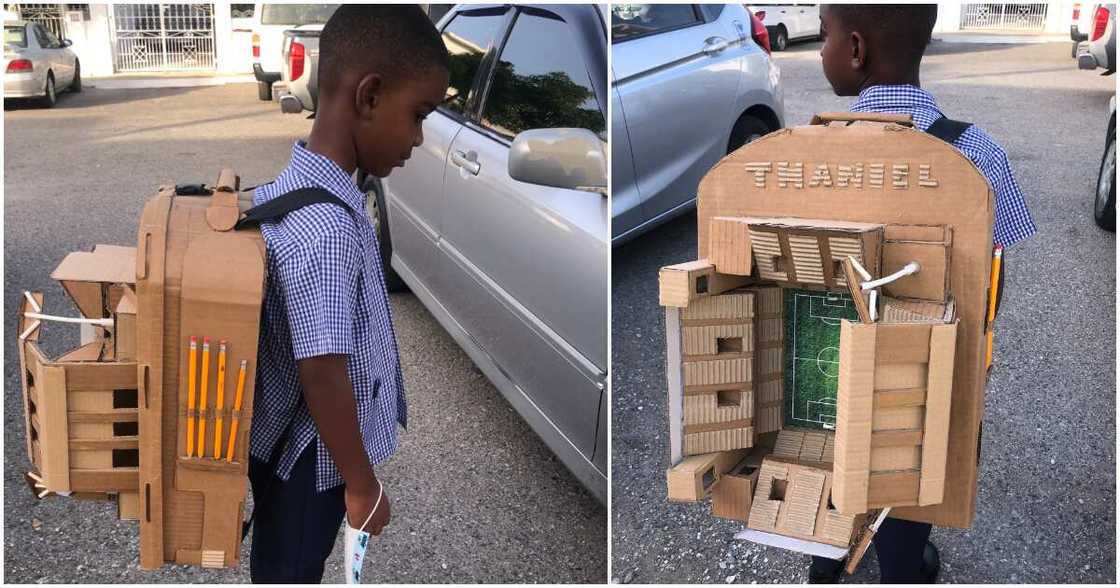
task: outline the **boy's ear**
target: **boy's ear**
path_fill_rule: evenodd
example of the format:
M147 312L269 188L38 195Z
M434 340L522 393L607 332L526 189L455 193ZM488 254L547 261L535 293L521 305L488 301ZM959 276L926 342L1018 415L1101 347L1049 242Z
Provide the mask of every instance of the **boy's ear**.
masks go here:
M355 96L355 110L361 118L367 119L372 118L373 111L377 108L381 95L383 87L383 81L380 75L375 73L370 73L363 77L358 84Z
M860 32L852 31L849 36L849 56L851 65L853 70L863 70L866 63L867 53L867 47L866 40Z

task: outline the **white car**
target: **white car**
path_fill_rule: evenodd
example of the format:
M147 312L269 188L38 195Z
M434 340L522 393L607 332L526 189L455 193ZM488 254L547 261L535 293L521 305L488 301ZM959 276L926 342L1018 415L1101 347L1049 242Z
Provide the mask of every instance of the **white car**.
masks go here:
M252 53L254 75L258 83L258 97L262 100L267 101L272 99L273 83L281 80L283 63L282 48L285 30L311 24L324 25L337 8L338 4L267 4L255 4L253 16Z
M1116 4L1100 4L1092 5L1092 10L1082 11L1080 3L1075 3L1070 37L1073 42L1072 55L1077 61L1080 69L1094 70L1101 67L1106 70L1105 75L1116 71L1115 55L1116 34L1115 25Z
M796 40L816 40L820 38L821 27L819 5L813 4L776 4L774 5L749 5L748 9L755 14L767 29L769 35L771 48L775 51L784 51L788 46L789 42Z
M74 52L69 49L71 41L64 39L60 41L55 35L38 23L17 20L5 21L4 54L4 98L36 98L47 108L55 106L59 89L68 89L72 92L80 92L82 88L79 62Z

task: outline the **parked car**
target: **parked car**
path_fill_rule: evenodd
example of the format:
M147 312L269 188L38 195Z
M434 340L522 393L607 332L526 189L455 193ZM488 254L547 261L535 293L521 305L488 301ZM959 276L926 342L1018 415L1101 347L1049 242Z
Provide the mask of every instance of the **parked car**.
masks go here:
M604 9L598 5L457 5L437 23L451 57L449 98L424 121L424 144L413 151L410 161L382 181L362 177L391 289L408 286L554 453L599 500L605 500L607 477L607 371L609 219L606 189L607 37Z
M1116 218L1116 207L1115 198L1117 173L1116 168L1116 95L1110 99L1110 115L1106 135L1105 147L1098 176L1094 204L1094 217L1097 225L1106 230L1115 232Z
M1073 42L1072 55L1077 61L1080 69L1094 70L1101 67L1106 70L1104 76L1116 71L1116 59L1115 55L1116 37L1115 16L1116 4L1097 4L1088 12L1082 11L1080 3L1075 3L1070 35Z
M802 40L819 40L821 36L821 26L819 10L819 5L813 4L776 4L772 5L749 5L748 10L756 15L768 30L772 49L776 51L785 51L791 41Z
M279 96L282 113L298 113L316 110L318 97L317 64L319 52L319 40L324 24L310 24L283 31L281 79L274 85L274 92ZM453 4L419 4L435 23L450 10Z
M253 69L258 85L258 98L266 101L272 99L273 84L281 79L282 59L282 47L284 30L311 24L324 25L337 8L338 4L258 4L254 6L252 44Z
M784 102L780 81L780 69L770 60L766 28L741 4L612 4L612 16L612 219L613 244L617 245L694 208L699 181L718 160L751 140L783 127Z
M77 93L82 91L80 61L71 49L72 41L65 39L59 40L53 33L37 23L19 20L4 21L5 34L4 41L4 99L36 98L42 106L49 108L56 104L58 91L64 89Z

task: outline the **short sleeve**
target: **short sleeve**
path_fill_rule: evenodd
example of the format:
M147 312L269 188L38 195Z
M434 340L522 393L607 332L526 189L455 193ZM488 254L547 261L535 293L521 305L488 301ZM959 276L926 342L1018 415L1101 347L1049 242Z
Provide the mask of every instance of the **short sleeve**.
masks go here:
M354 310L360 272L361 254L360 245L352 226L341 224L335 229L319 234L314 240L304 244L300 250L278 264L291 335L294 356L296 360L330 354L352 354Z
M994 239L997 243L1007 247L1035 235L1036 228L1026 203L1025 197L1014 177L1005 154L1001 151L996 165L995 181L993 187L995 193L996 207Z

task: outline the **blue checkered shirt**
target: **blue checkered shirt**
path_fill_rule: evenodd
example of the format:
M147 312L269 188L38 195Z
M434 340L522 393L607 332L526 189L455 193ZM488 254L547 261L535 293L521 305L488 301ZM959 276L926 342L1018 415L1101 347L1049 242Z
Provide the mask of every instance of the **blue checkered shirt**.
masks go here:
M995 194L996 211L993 241L1006 247L1032 236L1036 229L1022 193L1011 171L1006 152L984 131L973 124L952 144L972 161L987 179ZM910 85L880 85L863 89L850 111L910 114L916 127L924 131L943 115L931 94L923 89Z
M346 209L332 204L314 204L290 213L277 222L263 222L260 227L267 249L268 278L262 311L255 401L251 435L251 455L266 462L291 426L275 473L286 481L299 457L312 441L317 444L316 487L319 492L341 484L344 480L318 434L303 395L296 361L326 354L348 355L347 370L354 389L359 427L367 456L376 465L391 456L397 446L397 423L406 426L406 402L396 342L374 228L365 211L365 195L355 185L350 176L331 160L295 143L290 164L273 183L258 187L253 200L258 205L298 188L322 187L345 202Z

